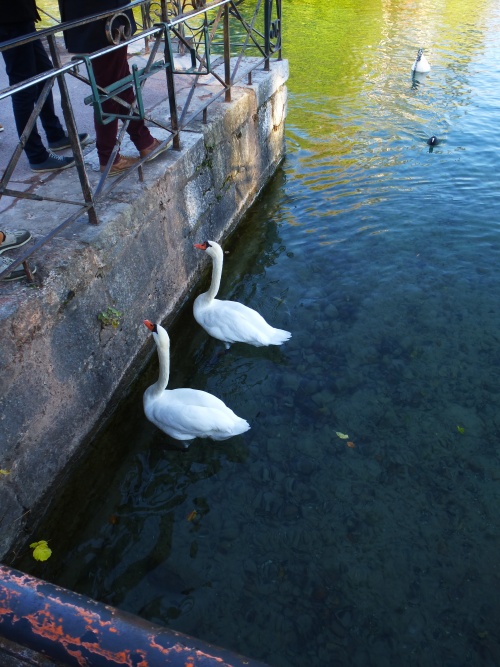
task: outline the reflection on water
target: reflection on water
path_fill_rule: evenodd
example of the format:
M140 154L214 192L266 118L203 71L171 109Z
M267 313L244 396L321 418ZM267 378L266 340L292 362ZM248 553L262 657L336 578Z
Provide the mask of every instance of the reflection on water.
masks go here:
M276 667L397 665L494 666L500 664L498 585L500 463L498 266L500 262L497 117L500 9L495 1L375 2L288 0L285 28L291 66L287 161L227 245L221 296L240 299L294 335L283 347L263 350L235 344L228 353L195 324L189 305L172 328L172 386L191 386L215 393L252 424L249 433L224 443L195 442L186 453L177 449L142 416L141 393L157 374L156 356L107 433L95 446L93 458L67 489L62 510L37 537L50 540L54 556L44 565L21 561L20 566L155 621L265 660ZM419 46L423 48L433 70L415 84L409 72ZM430 153L427 139L434 134L442 141Z

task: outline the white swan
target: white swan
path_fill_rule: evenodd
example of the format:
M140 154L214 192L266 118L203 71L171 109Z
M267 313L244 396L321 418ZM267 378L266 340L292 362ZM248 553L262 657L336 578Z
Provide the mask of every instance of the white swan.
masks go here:
M424 54L423 53L423 49L420 48L417 53L416 59L412 66L411 71L414 72L426 73L430 71L431 67Z
M216 440L224 440L247 431L250 427L247 421L239 417L218 398L204 391L187 388L167 390L170 367L170 339L167 332L161 325L145 320L144 323L152 333L157 347L160 369L158 381L144 392L143 403L146 417L161 430L177 440L190 440L197 437L204 437Z
M220 286L223 262L223 251L219 244L213 241L207 241L202 244L194 244L195 248L206 251L213 261L213 268L211 284L209 290L195 298L193 309L195 319L211 336L224 342L228 349L233 342L242 342L257 346L280 345L291 337L291 332L271 327L258 312L236 301L214 299Z

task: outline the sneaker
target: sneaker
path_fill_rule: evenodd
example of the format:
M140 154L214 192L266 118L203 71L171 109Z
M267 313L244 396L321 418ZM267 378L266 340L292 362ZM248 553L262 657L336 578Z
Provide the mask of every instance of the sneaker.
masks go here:
M2 281L12 281L21 279L27 277L26 273L22 265L19 265L9 273L5 276L0 279ZM15 260L8 258L0 257L0 273L7 269ZM30 269L33 274L36 273L36 266L30 264Z
M148 162L151 160L155 159L162 153L168 149L166 143L161 149L157 151L158 147L161 147L162 142L155 138L154 139L152 145L149 147L140 151L140 157L143 158L153 153L155 153L145 161Z
M36 173L51 172L62 170L71 167L75 165L75 157L62 157L49 152L49 157L44 162L37 164L30 164L31 170Z
M4 130L3 124L2 126L0 123L0 132L3 132Z
M57 141L48 143L49 149L53 151L60 151L71 147L71 143L68 135L64 135L66 136ZM78 134L79 141L82 147L88 144L92 141L87 132Z
M5 235L5 239L0 245L0 254L8 250L14 249L19 247L25 244L32 238L32 234L27 230L5 231L1 230Z
M138 158L120 155L111 168L108 175L111 176L117 175L125 171L131 167L138 162ZM105 168L105 164L100 166L100 171L104 172Z

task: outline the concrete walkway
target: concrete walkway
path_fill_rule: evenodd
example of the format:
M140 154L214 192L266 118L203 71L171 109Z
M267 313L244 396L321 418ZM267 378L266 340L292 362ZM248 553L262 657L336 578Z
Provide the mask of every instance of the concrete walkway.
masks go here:
M75 169L66 170L57 174L35 174L30 170L28 160L23 152L9 185L10 188L40 194L55 192L61 192L82 200L77 173ZM9 226L12 221L15 226L29 228L35 236L46 234L54 225L54 216L49 213L50 209L58 206L56 216L62 220L66 212L71 213L75 209L55 204L28 202L28 210L19 211L19 205L25 202L4 196L0 200L1 224ZM94 139L93 108L84 104L84 98L90 94L90 87L72 76L67 75L66 80L73 106L78 132L86 132ZM145 105L149 114L161 121L168 122L169 114L165 73L162 71L149 78L145 87ZM0 121L4 127L4 132L0 133L0 171L3 171L18 141L10 99L0 100ZM84 149L85 160L93 187L98 182L99 166L95 144L93 143ZM129 63L144 67L148 58L143 39L129 46ZM200 79L199 89L193 99L193 109L207 95L221 89L210 76ZM185 99L193 77L178 75L176 79L176 88L181 104ZM59 118L64 127L64 117L61 109L59 88L56 82L53 87L53 94ZM137 155L137 151L127 135L122 144L121 153L128 155ZM57 41L62 64L69 62L72 56L65 50L63 39L58 37ZM190 63L188 56L177 56L176 60L178 69L188 67ZM5 68L3 65L0 69L0 89L6 88L8 84ZM152 135L163 138L168 137L168 132L152 126ZM39 120L38 129L46 146L48 144ZM71 149L58 153L64 155L71 155ZM81 74L86 75L85 67L81 66ZM20 225L19 221L24 219L27 224ZM207 87L211 92L207 93Z

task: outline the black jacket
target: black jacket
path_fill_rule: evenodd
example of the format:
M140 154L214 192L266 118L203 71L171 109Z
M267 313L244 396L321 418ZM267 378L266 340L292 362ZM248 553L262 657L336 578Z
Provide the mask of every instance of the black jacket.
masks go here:
M105 32L106 19L101 19L77 28L64 31L64 37L67 50L71 53L86 54L103 48L110 45ZM129 0L58 0L61 17L61 21L69 21L84 18L90 15L109 10L118 10L131 1ZM127 14L131 23L133 33L137 30L131 9L121 12Z
M15 0L15 3L11 0L0 0L0 24L9 24L21 22L35 22L41 20L37 10L35 0Z

